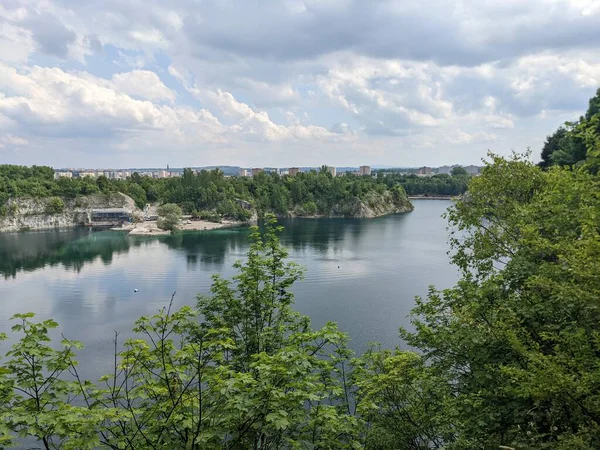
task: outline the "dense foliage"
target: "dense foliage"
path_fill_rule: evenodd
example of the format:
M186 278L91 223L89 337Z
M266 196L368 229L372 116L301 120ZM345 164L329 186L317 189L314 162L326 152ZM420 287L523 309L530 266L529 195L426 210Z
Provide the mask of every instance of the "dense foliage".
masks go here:
M60 178L54 181L52 168L44 167L0 166L0 207L11 197L25 196L40 197L55 196L72 197L99 192L122 192L133 198L140 208L149 202L172 203L180 206L184 213L215 220L223 216L247 221L254 209L262 214L268 212L284 215L290 212L299 215L331 215L333 210L344 212L344 206L357 200L363 201L388 193L391 200L401 205L406 203L406 196L398 180L379 180L368 177L349 176L333 177L325 169L289 176L263 173L251 178L227 177L219 170L195 172L185 168L181 177L155 179L135 173L126 180L114 180L101 176L96 179L88 178Z
M456 168L462 169L451 175L443 174L438 174L430 176L418 176L414 174L406 175L389 173L384 176L383 173L379 175L380 180L388 186L401 185L409 196L458 196L464 194L467 190L470 177L463 168Z
M461 271L462 278L455 288L440 292L432 289L426 299L419 299L413 313L414 331L402 330L402 336L410 346L419 349L419 355L400 351L369 352L356 370L367 370L370 376L357 379L358 392L363 396L357 410L371 423L368 433L376 448L519 449L600 449L600 337L598 325L600 318L600 227L600 180L588 171L588 161L584 161L579 169L557 168L545 171L524 160L492 157L492 162L470 184L468 196L449 210L448 219L456 234L452 237L453 261Z
M160 217L157 223L158 227L164 230L176 230L178 227L181 219L182 213L181 208L175 204L169 203L163 205L158 208L158 213Z
M401 331L404 340L418 352L374 348L358 358L352 358L343 335L331 323L317 331L311 330L308 320L293 311L291 288L303 271L288 261L272 225L261 237L255 230L246 262L235 264L239 274L231 281L215 277L211 296L199 298L197 308L167 309L152 318L142 317L134 326L139 338L131 339L121 351L115 344L116 370L96 384L78 378L74 351L80 344L65 340L57 347L47 337L55 322L33 323L31 315L19 315L14 332L21 335L0 365L0 426L6 443L17 433L37 437L45 448L241 448L490 449L594 449L600 447L600 277L600 180L582 164L578 168L556 167L546 170L517 157L508 160L494 156L481 175L472 179L468 195L447 212L454 231L452 258L463 275L455 288L431 292L413 310L414 329Z
M0 165L0 216L7 213L6 204L11 197L38 197L42 198L54 196L66 198L74 198L81 195L89 195L100 191L97 182L90 178L80 178L72 179L68 178L54 179L54 171L51 167L35 166L30 167L10 165ZM52 204L59 205L55 199Z
M369 177L346 176L332 177L325 169L291 176L263 173L251 178L239 177L226 177L220 170L194 172L190 169L184 169L183 176L163 179L152 179L148 177L140 177L134 174L129 181L116 182L116 187L131 195L131 186L134 185L144 191L148 200L179 204L185 213L214 219L214 214L243 220L249 218L251 210L256 209L260 213L273 212L282 216L290 212L301 215L330 214L334 207L356 199L364 199L370 194L375 193L381 195L388 191L402 202L406 196L397 183L385 184Z
M552 135L547 136L541 155L540 166L546 168L553 165L566 166L576 166L585 164L587 169L596 173L600 167L600 89L598 89L595 96L589 100L588 111L575 122L568 122L563 126L559 127Z
M450 432L454 448L495 448L503 444L518 448L587 449L598 448L600 403L598 393L600 341L598 337L600 286L597 275L600 271L599 184L596 178L582 170L556 169L546 172L524 161L495 159L492 166L486 167L482 176L472 181L468 200L457 204L449 214L450 223L463 232L454 239L454 260L464 275L457 287L443 292L432 291L427 300L420 300L414 312L416 333L404 333L407 342L422 350L427 366L427 376L435 380L435 394L445 396L437 435L446 436Z

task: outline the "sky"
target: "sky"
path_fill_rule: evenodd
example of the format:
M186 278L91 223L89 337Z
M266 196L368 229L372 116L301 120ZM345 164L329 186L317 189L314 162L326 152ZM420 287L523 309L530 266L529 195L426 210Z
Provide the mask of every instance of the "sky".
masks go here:
M480 163L488 151L503 155L530 150L536 160L545 138L563 122L579 118L600 84L600 0L168 0L1 0L0 5L0 163L41 164L57 167L176 167L215 165L266 166L375 165L408 166Z

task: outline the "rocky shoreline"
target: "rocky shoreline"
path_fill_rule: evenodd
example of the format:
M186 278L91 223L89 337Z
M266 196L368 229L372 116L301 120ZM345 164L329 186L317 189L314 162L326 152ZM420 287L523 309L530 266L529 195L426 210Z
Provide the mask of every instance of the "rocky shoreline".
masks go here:
M8 202L10 214L0 218L0 232L12 232L61 228L71 228L84 225L94 225L90 219L92 210L106 208L120 208L128 212L134 223L111 228L118 231L126 231L133 235L157 236L171 233L158 228L156 221L144 221L142 212L131 198L121 193L114 193L109 195L95 195L73 199L43 198L23 198L13 199ZM362 198L354 197L332 206L327 214L310 214L298 206L279 217L292 218L373 218L389 215L413 211L413 206L405 195L393 194L389 191L382 194L371 192ZM253 213L254 220L247 222L224 220L218 223L201 220L189 220L184 218L179 229L183 231L203 231L242 226L256 221L256 212ZM61 211L51 211L50 206L53 199L62 202ZM424 198L434 199L432 197L417 197Z
M117 193L98 194L70 199L54 197L40 198L20 198L10 199L7 203L8 214L0 218L0 232L15 232L31 230L42 230L60 228L72 228L89 224L92 210L108 208L121 208L129 212L133 215L140 212L131 198L124 194ZM53 202L58 200L59 210Z

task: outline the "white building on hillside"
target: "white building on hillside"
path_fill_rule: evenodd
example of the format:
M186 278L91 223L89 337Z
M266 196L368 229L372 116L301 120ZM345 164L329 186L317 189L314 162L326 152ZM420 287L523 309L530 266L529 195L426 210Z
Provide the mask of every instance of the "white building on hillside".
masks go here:
M359 175L362 176L370 176L371 174L371 167L369 166L360 166L359 169Z
M470 166L465 166L464 168L467 172L467 173L471 175L475 175L479 174L480 170L480 167L473 165L468 165Z

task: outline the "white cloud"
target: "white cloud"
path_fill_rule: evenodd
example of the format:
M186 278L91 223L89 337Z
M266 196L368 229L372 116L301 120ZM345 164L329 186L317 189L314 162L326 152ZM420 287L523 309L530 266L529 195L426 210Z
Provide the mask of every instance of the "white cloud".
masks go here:
M234 131L259 140L276 141L287 139L313 139L334 138L333 134L321 127L310 125L305 127L299 123L295 123L289 126L280 125L273 122L266 111L255 111L248 105L235 99L231 93L220 90L215 91L194 89L194 91L199 97L212 104L221 113L226 117L234 121L230 128Z
M359 115L363 113L369 115L375 110L388 112L411 124L428 126L437 124L437 120L452 115L452 104L443 98L441 87L432 77L429 64L397 60L384 60L365 58L357 58L351 55L345 55L326 75L317 77L317 83L324 89L325 93L354 113Z
M555 87L550 85L555 77L563 75L576 83L583 88L594 88L600 85L600 57L597 56L593 58L589 57L582 59L578 55L556 54L535 54L520 58L517 63L518 73L511 86L519 93L536 90L545 87Z
M20 137L11 135L12 134L6 134L8 135L0 136L0 148L10 147L25 146L29 144L27 140Z
M134 39L138 41L143 44L164 45L165 43L165 38L159 30L155 29L144 29L140 30L132 30L129 35Z
M7 22L0 22L0 61L5 61L11 63L25 62L28 58L29 54L33 51L35 47L32 36L30 31Z
M246 77L243 77L233 80L242 88L252 93L255 100L256 104L269 106L290 104L296 102L300 99L299 95L294 89L292 85L288 83L277 84L273 84L255 80Z
M460 130L456 130L456 131L448 134L444 138L443 142L453 144L467 144L477 142L486 142L498 140L498 136L492 133L480 132L471 134Z
M188 88L190 84L190 75L188 74L183 74L181 70L177 68L172 65L171 64L168 68L168 73L176 79L180 84L186 88Z
M583 16L589 16L597 14L600 14L600 0L569 0L573 7L580 11Z
M74 140L92 139L109 147L111 153L136 154L145 151L155 152L159 149L193 149L204 154L217 149L223 154L243 148L254 142L297 144L302 141L312 145L319 142L332 144L346 140L348 136L340 136L316 125L304 125L297 121L288 125L275 124L266 111L258 111L239 101L230 92L203 90L202 97L225 122L221 121L207 109L161 104L156 101L175 99L173 93L165 87L154 73L141 71L118 74L109 80L93 76L85 72L67 72L57 68L30 67L20 71L0 63L0 112L0 116L10 119L10 127L28 134L26 139L38 145L46 138L58 139L70 143ZM10 144L24 143L26 138L12 138ZM132 96L148 98L146 100L137 99ZM211 158L217 158L218 154L211 154Z
M21 125L32 127L30 131L74 136L94 134L100 132L117 132L121 130L159 130L171 134L177 134L187 124L203 125L217 134L221 128L217 119L205 110L191 110L181 107L173 107L156 104L146 100L136 100L125 93L122 86L118 89L109 81L90 76L84 73L69 73L57 68L43 68L35 66L21 73L8 66L0 64L0 89L8 94L0 95L0 112ZM139 74L125 75L117 79L116 86L123 85L129 87L126 82L136 78ZM150 85L145 95L157 95Z
M112 83L116 90L133 96L151 100L162 100L175 101L175 93L164 85L156 73L146 70L134 70L130 72L114 74L111 79Z
M347 135L354 135L357 133L346 123L342 122L334 124L331 128L331 132L338 134Z

